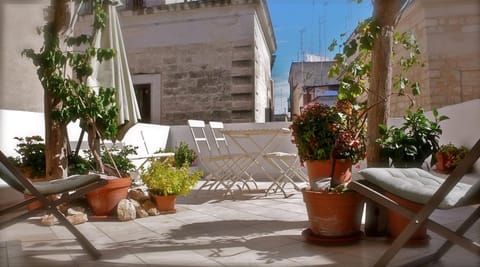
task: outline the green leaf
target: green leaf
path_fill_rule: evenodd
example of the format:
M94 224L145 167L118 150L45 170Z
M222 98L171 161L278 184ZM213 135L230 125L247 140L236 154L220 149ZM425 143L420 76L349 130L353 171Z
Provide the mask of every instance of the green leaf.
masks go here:
M438 121L442 121L448 119L449 119L449 117L445 115L443 115L439 117L438 120Z
M337 45L337 40L335 39L333 39L331 43L328 47L328 50L331 52L334 50Z
M382 124L380 124L379 126L378 124L380 134L384 135L385 134L388 132L388 127L386 125Z
M416 96L421 94L420 90L420 86L419 82L416 82L412 84L412 93L415 97Z
M354 39L353 38L344 48L344 52L346 56L346 57L350 57L356 53L358 45L356 40Z

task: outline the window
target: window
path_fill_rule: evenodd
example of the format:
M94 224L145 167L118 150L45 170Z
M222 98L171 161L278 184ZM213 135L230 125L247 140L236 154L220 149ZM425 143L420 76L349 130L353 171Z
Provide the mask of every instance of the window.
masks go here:
M151 84L135 84L134 87L136 97L138 105L140 110L141 118L140 122L144 122L147 123L151 122Z

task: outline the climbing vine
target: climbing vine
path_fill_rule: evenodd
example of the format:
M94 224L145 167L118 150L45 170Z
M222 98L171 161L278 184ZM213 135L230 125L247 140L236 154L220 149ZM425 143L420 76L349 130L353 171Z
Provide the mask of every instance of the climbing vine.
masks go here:
M372 19L368 19L360 22L354 33L345 44L339 44L334 39L328 49L332 51L337 47L342 48L342 53L337 53L334 58L335 64L329 69L329 77L339 77L339 99L347 99L354 100L366 93L373 93L369 88L368 83L371 72L371 56L374 40L379 37L380 28L379 24ZM394 56L400 56L397 61L402 70L393 77L393 89L392 93L401 96L405 96L409 92L414 96L419 95L421 90L419 82L410 81L405 75L412 67L421 63L418 58L420 50L413 33L408 32L394 34ZM411 101L410 106L414 105L413 98L409 97ZM401 53L399 49L404 49L407 53Z
M96 90L86 85L87 78L93 73L92 61L97 60L101 62L116 56L116 50L109 48L95 48L93 44L95 33L104 29L108 20L107 7L114 2L107 0L94 0L93 5L93 18L92 33L88 35L84 34L74 37L67 37L63 41L66 46L71 47L70 51L63 51L61 47L61 41L54 22L47 22L38 33L43 33L44 43L39 52L29 49L22 50L22 55L30 58L37 69L37 74L44 90L48 92L57 108L52 110L45 110L51 113L51 118L65 127L69 123L80 119L80 125L89 135L88 143L96 161L98 170L103 172L104 168L97 147L99 139L114 139L118 131L117 124L118 109L115 102L115 88L107 88L101 87ZM66 71L71 70L72 74Z

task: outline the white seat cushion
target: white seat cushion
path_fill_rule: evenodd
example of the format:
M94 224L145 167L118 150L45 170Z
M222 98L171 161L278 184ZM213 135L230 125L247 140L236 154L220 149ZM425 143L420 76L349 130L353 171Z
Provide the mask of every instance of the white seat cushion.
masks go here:
M400 197L417 203L424 204L431 198L445 180L434 175L424 170L416 168L367 168L358 172L367 180L383 189ZM462 183L458 183L449 193L446 197L440 204L438 208L443 209L447 209L459 206L464 202L468 191L472 188L472 185Z

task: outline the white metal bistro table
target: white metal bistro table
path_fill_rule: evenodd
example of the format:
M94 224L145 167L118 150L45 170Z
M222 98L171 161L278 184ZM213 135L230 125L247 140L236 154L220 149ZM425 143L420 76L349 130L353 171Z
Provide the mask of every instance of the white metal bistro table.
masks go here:
M296 168L287 164L286 161L282 161L283 165L275 163L274 159L277 155L284 156L289 156L295 159L297 158L296 154L281 152L276 151L280 145L280 143L277 138L280 136L291 135L290 129L286 128L256 128L254 129L223 129L222 133L231 139L238 147L250 160L249 164L246 166L245 171L248 172L251 177L254 177L254 173L248 171L256 167L266 176L266 177L272 181L272 185L267 190L267 194L272 189L280 189L287 198L287 195L283 189L286 183L291 182L297 190L298 188L291 176L292 174L297 175ZM270 172L265 169L264 162L268 162L269 165L281 172L280 176L274 177ZM299 164L298 160L294 160L291 164ZM259 138L259 136L263 136L263 138Z

